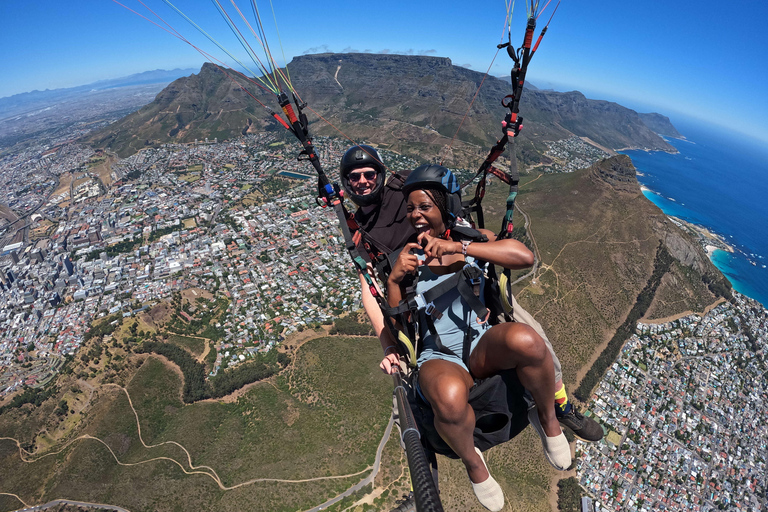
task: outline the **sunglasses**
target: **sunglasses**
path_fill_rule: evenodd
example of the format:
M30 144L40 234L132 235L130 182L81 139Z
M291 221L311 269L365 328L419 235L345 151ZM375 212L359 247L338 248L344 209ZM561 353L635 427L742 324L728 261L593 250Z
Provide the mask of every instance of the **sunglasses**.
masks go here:
M363 177L368 181L374 180L377 175L377 171L365 171L358 173L350 173L348 176L349 181L353 183L357 182Z

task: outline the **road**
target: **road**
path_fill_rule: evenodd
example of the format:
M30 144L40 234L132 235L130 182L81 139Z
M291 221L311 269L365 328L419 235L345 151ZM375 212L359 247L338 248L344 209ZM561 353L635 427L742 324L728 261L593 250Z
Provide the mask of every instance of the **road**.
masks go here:
M82 507L88 507L96 509L109 510L119 512L131 512L126 509L113 505L91 503L62 499L58 499L42 505L39 505L28 508L19 509L15 512L28 511L40 511L59 506L60 504L64 504Z
M530 239L534 249L534 264L529 272L515 280L511 285L514 285L532 276L535 280L537 270L541 261L541 256L530 226L530 219L526 212L516 203L515 207L523 216L525 220L524 225L529 239Z

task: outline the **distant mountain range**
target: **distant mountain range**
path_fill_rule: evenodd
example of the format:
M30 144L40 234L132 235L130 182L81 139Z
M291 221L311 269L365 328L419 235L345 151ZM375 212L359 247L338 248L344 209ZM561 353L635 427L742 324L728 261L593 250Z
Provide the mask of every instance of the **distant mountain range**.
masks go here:
M320 135L338 135L338 129L356 140L367 140L403 153L429 159L443 152L461 123L461 128L447 160L454 166L473 160L501 135L500 122L506 113L499 100L512 92L509 82L493 77L487 77L466 119L461 122L484 74L453 65L449 58L349 53L307 55L294 58L287 67L295 88L312 109L335 126L330 126L308 110L313 134ZM160 93L155 100L138 111L88 137L87 141L125 156L145 147L172 141L187 142L207 137L223 139L264 130L282 130L243 88L277 111L276 98L242 79L233 82L216 66L206 63L198 74L176 80ZM518 155L524 163L538 163L546 149L544 142L579 136L611 149L631 148L676 151L656 133L677 134L667 118L658 114L643 116L616 103L588 99L578 92L561 93L528 87L523 95L520 109L524 119L524 128L517 142Z
M41 91L37 90L0 98L0 119L20 114L26 111L48 106L53 102L60 102L79 97L90 92L152 84L166 84L180 77L191 75L198 70L191 68L189 69L160 70L148 71L119 78L99 81L89 84L68 88L48 89Z

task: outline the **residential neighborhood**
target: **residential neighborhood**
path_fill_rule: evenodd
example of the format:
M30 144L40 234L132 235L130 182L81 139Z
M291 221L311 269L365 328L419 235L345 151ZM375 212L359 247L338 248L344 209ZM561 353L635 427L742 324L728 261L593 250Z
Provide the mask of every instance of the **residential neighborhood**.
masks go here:
M317 175L306 161L297 160L297 145L274 134L264 133L221 142L216 139L149 147L124 159L63 139L50 146L30 144L25 150L0 157L0 202L9 207L0 209L0 380L0 397L26 386L43 387L80 348L93 321L135 320L186 291L192 297L173 321L176 328L199 321L216 307L222 309L207 331L214 351L209 377L277 346L287 335L331 321L343 313L361 308L360 283L352 268L334 210L317 206ZM768 456L768 396L764 355L768 332L768 312L757 302L734 292L734 303L722 302L704 315L689 315L669 322L640 324L594 393L587 412L603 424L607 437L597 444L577 443L577 474L589 507L596 511L763 510L768 506L765 475ZM605 155L577 137L551 144L549 155L557 161L577 162L580 168ZM348 144L338 139L319 138L314 141L331 181L338 180L335 166ZM383 150L384 160L392 170L414 168L417 161ZM549 170L569 172L556 162Z
M768 392L766 382L765 348L768 341L768 312L761 304L735 292L736 304L722 303L703 316L691 315L662 324L638 324L637 329L594 393L588 407L608 432L604 440L594 444L577 442L577 470L580 483L592 498L595 511L666 511L765 510L767 505L766 462L768 458Z
M218 323L217 356L213 374L223 365L232 367L259 350L267 350L298 329L329 322L343 312L360 308L360 286L352 270L334 210L316 206L316 176L312 167L296 159L297 150L270 134L224 143L210 141L145 150L112 165L109 178L97 175L89 163L104 156L78 145L64 145L55 151L41 148L1 160L4 198L18 213L37 211L32 217L15 221L29 224L23 238L8 236L2 243L0 286L0 394L8 393L24 385L37 386L46 383L60 367L65 356L75 354L93 320L118 313L127 318L170 298L174 291L199 288L228 301L227 313ZM322 161L336 163L346 148L338 140L316 141ZM391 154L389 163L392 167L413 165L413 161ZM183 310L180 315L190 322L193 318ZM59 186L66 179L72 179L69 187ZM36 183L34 187L13 184ZM335 167L328 171L335 178Z

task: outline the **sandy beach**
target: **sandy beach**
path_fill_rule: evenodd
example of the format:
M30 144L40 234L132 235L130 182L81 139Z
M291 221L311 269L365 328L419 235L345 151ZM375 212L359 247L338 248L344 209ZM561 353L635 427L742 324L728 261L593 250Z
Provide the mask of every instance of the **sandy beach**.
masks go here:
M723 237L710 231L705 227L689 223L678 218L673 218L678 222L684 225L690 230L695 232L700 237L707 241L711 241L714 243L706 243L705 248L708 255L709 256L717 249L726 251L730 253L734 252L733 247L728 244Z

